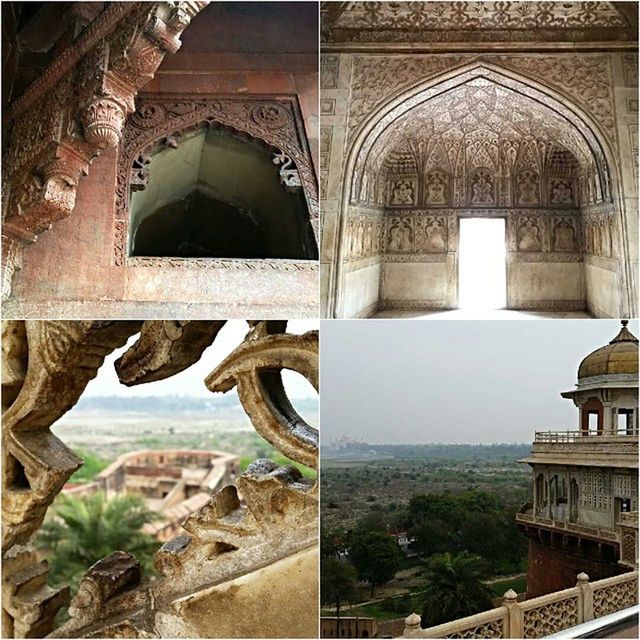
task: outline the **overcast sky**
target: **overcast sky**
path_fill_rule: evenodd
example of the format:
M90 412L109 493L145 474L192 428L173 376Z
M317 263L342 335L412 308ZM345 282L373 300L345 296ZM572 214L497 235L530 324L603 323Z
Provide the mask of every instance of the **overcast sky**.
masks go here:
M325 442L344 436L373 443L461 443L530 442L535 429L576 429L577 410L571 401L560 397L560 392L574 388L580 361L593 350L608 343L619 332L620 322L616 320L545 320L471 321L413 321L409 320L325 321L321 322L321 436ZM631 331L638 336L638 321L630 322Z
M164 395L211 396L204 384L204 379L216 366L240 344L249 329L246 322L237 320L228 322L219 333L214 343L204 353L200 360L183 372L165 380L129 387L120 384L114 369L114 362L137 340L138 336L132 336L127 345L107 357L96 378L89 383L83 395L90 396L109 396L113 395L142 396ZM285 370L282 377L290 398L315 397L316 393L312 386L299 374ZM318 328L319 322L298 320L288 322L288 332L293 333L301 333Z

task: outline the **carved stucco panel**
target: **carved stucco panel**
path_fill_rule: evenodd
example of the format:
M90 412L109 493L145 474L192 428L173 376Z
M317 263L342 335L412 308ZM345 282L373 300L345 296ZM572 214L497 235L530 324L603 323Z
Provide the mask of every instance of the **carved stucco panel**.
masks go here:
M450 55L437 56L427 55L398 56L372 55L354 55L349 114L349 135L351 139L357 128L375 108L400 90L472 60L485 60L521 73L550 86L562 93L566 93L595 118L615 145L616 139L615 112L610 60L608 55L599 54L519 56L515 55L478 56Z

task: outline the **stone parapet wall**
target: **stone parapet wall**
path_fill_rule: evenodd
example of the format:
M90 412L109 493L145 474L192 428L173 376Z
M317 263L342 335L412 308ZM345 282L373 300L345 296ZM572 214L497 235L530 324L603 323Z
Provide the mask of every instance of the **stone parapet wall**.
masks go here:
M539 638L559 632L590 620L634 606L638 603L638 571L589 583L589 577L584 573L578 574L576 586L571 588L517 603L516 593L510 590L505 595L503 605L492 610L426 629L420 629L420 616L413 614L406 619L403 637L416 638Z

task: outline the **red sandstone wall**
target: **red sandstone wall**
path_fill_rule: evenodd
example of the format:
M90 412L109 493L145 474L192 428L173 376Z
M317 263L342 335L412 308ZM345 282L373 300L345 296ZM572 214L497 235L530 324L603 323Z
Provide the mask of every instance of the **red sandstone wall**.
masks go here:
M595 560L576 556L562 550L554 549L530 539L528 556L527 597L532 598L575 586L576 582L576 576L581 572L585 572L589 577L591 581L602 579L623 573L626 569L615 563Z
M84 312L91 317L113 316L109 301L217 302L224 316L226 304L232 315L242 315L242 309L237 308L237 291L255 291L252 307L278 308L282 316L295 300L314 300L310 315L317 315L315 307L316 273L278 273L255 270L249 273L226 270L217 270L117 267L112 264L117 150L109 149L91 165L89 175L80 180L75 210L70 218L55 223L53 229L42 234L34 245L26 249L23 269L16 274L13 292L15 299L36 303L40 301L91 301ZM174 55L167 55L153 80L144 88L144 92L177 93L274 94L298 97L317 171L319 142L317 24L318 7L312 3L235 3L235 8L223 3L212 3L195 18L182 37L182 48Z

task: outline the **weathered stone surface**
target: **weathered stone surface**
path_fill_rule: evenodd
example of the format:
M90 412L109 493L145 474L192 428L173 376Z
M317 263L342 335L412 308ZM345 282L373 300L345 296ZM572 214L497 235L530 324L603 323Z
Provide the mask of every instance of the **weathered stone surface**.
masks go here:
M317 585L318 486L315 480L305 479L294 467L280 467L269 460L258 460L237 479L237 486L228 485L215 493L208 503L187 518L182 526L188 533L166 543L157 553L155 563L161 578L150 582L141 577L138 562L129 554L117 552L90 567L70 607L70 621L49 634L53 637L229 637L237 636L312 637L318 634ZM165 378L189 367L215 338L224 322L28 321L3 325L3 387L11 391L3 417L3 611L5 636L43 635L51 631L55 614L68 597L67 588L56 592L46 587L47 565L37 561L34 552L17 544L27 542L40 525L47 508L80 461L49 432L49 426L76 402L109 352L126 342L129 336L141 330L141 338L118 362L119 375L130 385ZM298 416L287 397L279 374L282 367L296 370L318 388L318 334L286 335L286 321L251 322L245 341L206 379L211 391L225 392L237 385L241 401L257 431L286 456L317 469L318 434ZM272 607L265 613L264 598L268 592ZM290 618L303 601L304 605L293 623Z
M179 318L183 319L317 317L319 219L317 169L318 130L317 35L315 7L301 5L296 11L256 4L247 10L196 2L108 4L75 41L55 58L51 69L35 82L40 88L6 113L16 124L3 165L7 203L3 232L3 316L13 318ZM242 154L254 147L265 156L261 166L270 183L263 200L272 204L269 220L270 245L295 243L296 253L279 252L271 258L215 257L177 257L169 253L140 256L133 249L136 227L133 199L145 195L144 186L154 171L154 151L177 153L181 136L198 127L210 137L221 130L237 147L223 162L208 162L234 186L235 200L243 201L250 182L259 193L255 172ZM174 178L181 164L169 155L166 166ZM290 211L280 207L274 193L289 199ZM47 81L49 92L45 101L41 85ZM281 49L282 37L288 41L286 54ZM44 144L52 137L56 143L51 149ZM236 50L240 39L246 54ZM31 123L40 122L38 136Z

